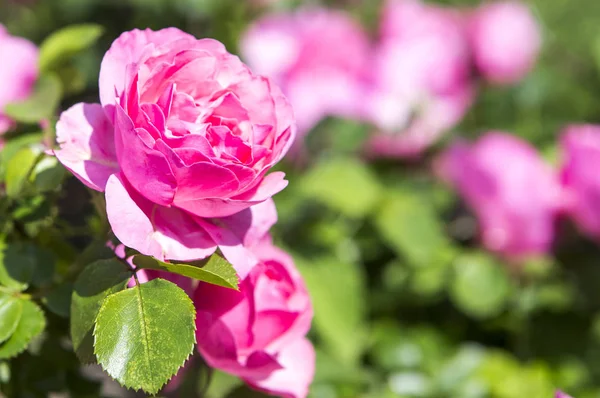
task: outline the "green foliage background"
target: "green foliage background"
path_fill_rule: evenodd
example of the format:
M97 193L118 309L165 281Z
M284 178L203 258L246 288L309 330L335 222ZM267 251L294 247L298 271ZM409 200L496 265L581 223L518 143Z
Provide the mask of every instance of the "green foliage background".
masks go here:
M290 186L276 197L280 218L274 232L277 242L292 252L310 288L316 313L311 337L318 350L317 372L311 395L315 398L389 398L393 397L454 398L549 398L557 386L580 398L600 397L600 246L581 237L571 225L562 222L554 255L515 268L478 248L476 222L452 192L435 181L430 172L430 157L458 136L474 138L489 129L507 130L532 142L551 163L560 160L555 141L562 127L573 122L600 122L600 2L596 0L533 0L529 2L543 24L545 47L537 69L519 85L507 88L481 86L479 98L465 120L420 162L366 162L357 154L369 128L351 121L325 120L308 137L310 160L301 166L289 163L278 166L289 174ZM44 286L44 274L52 279L53 271L66 281L42 297L47 309L47 330L18 358L5 363L0 349L0 391L11 397L46 397L51 392L69 392L74 397L126 396L88 369L82 370L67 337L71 266L101 257L97 253L78 253L89 244L89 235L101 236L102 214L95 211L95 199L73 178L66 176L59 165L48 163L21 175L5 175L10 161L32 166L40 151L6 146L0 160L0 173L6 180L6 197L0 197L0 242L10 235L29 242L27 247L3 248L4 255L21 256L25 271L36 275L31 283ZM71 24L97 23L102 29L99 41L90 47L85 36L72 43L75 57L52 58L51 47L44 67L56 73L41 84L38 103L12 113L36 110L44 116L52 115L59 100L61 110L79 101L97 102L97 78L101 58L114 38L133 27L179 27L199 37L215 37L235 53L239 35L263 11L244 0L1 0L0 20L11 32L41 43L49 34ZM242 387L237 379L193 365L180 390L170 396L243 397L261 396ZM374 33L380 4L374 0L321 1L347 10ZM36 328L41 322L30 302L11 301L0 292L0 310L26 313ZM52 137L52 132L25 125L12 137L14 142L38 142ZM467 6L479 4L478 0L445 0L446 5ZM286 9L301 5L300 1L283 0L275 8ZM8 281L0 276L0 282L21 290L20 279ZM0 325L0 338L6 331L19 325Z

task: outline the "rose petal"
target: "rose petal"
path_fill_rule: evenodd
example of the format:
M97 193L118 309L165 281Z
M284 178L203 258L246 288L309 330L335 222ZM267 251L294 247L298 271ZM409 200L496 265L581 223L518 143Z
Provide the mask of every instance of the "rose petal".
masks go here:
M302 338L289 345L279 353L277 359L283 368L272 373L267 377L261 380L245 378L245 380L248 385L258 390L285 398L305 398L308 394L309 386L314 376L316 358L314 349L311 343L307 339Z
M174 208L168 208L156 205L145 199L127 184L120 175L113 175L109 178L106 188L107 215L113 231L119 240L127 246L135 249L143 254L153 256L159 259L184 260L192 260L205 258L213 253L216 249L216 245L204 229L196 223L194 219L183 212Z
M172 203L176 192L177 183L167 160L163 154L157 150L149 148L133 125L132 121L121 106L117 104L115 116L115 140L117 156L123 173L134 188L149 200L157 204L167 206ZM141 134L144 130L138 129Z
M113 43L103 58L100 71L99 84L100 97L102 106L107 110L109 118L113 117L113 110L110 108L115 105L115 101L117 97L121 97L125 87L126 77L126 69L127 65L138 63L145 51L148 51L149 46L157 47L169 42L181 39L185 39L195 42L196 38L175 28L168 28L157 31L153 31L149 29L143 30L134 30L123 33Z
M100 104L78 103L62 113L56 127L57 141L60 145L60 149L54 151L58 160L88 187L98 191L104 191L108 179L111 175L119 172L119 167L116 156L114 141L114 128L106 117Z

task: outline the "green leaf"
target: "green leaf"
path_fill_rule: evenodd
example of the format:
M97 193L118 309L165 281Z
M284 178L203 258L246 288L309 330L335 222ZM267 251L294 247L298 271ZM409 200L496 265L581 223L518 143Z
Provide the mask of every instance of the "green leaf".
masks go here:
M327 345L331 354L336 356L339 361L351 365L356 364L364 348L366 335L364 328L366 312L366 288L364 284L365 278L360 267L355 264L343 263L333 257L327 257L308 260L295 257L299 269L305 279L314 307L314 326Z
M492 257L483 253L469 253L463 255L456 260L454 264L455 275L450 284L450 295L453 301L463 312L477 318L488 318L499 314L504 308L511 295L512 286L511 281L503 265L496 263Z
M59 188L65 174L65 169L58 161L56 157L51 156L44 157L37 163L32 172L31 178L38 193L41 192L53 191Z
M36 247L28 243L19 242L8 244L0 240L0 284L17 291L22 291L27 289L31 280L36 267L37 256Z
M40 146L40 143L43 139L43 133L30 133L32 134L21 135L6 141L4 146L0 152L0 175L4 176L5 174L8 163L17 152L21 149L25 147L34 146Z
M328 161L317 166L305 175L299 184L300 191L305 195L337 210L350 217L365 217L376 205L380 197L381 188L374 174L368 167L359 161L351 158L341 158Z
M433 206L417 194L407 191L399 190L390 194L378 211L375 222L380 233L386 242L400 255L405 257L412 266L427 266L433 263L438 253L446 250L449 244L444 234L442 226L434 211Z
M170 272L224 287L238 290L239 279L234 268L222 255L216 253L205 260L189 264L175 263L167 263L148 256L138 255L134 256L133 263L140 268L157 270Z
M55 314L64 318L68 318L70 313L71 301L72 296L73 292L73 284L69 283L63 283L51 291L44 297L43 301L46 306Z
M6 340L14 333L22 314L22 302L16 297L0 292L0 344Z
M16 329L10 338L0 346L0 359L5 359L13 357L25 350L31 341L40 334L45 329L46 321L42 311L36 304L29 300L21 299L22 307L22 314Z
M20 122L33 124L45 119L51 118L55 114L61 99L62 91L60 80L55 75L47 74L39 78L33 93L29 98L23 101L7 104L4 110L8 116Z
M71 302L71 320L70 329L74 350L81 362L86 363L93 363L95 359L93 345L93 330L97 315L105 299L110 295L125 289L131 274L125 265L116 259L105 259L89 264L81 273L75 282Z
M109 296L104 302L97 318L94 333L95 340L94 347L98 361L108 374L124 386L137 390L141 389L150 394L156 394L183 365L192 352L195 342L195 310L192 302L185 292L174 284L163 279L155 279L148 282Z
M7 165L5 180L6 184L6 192L9 197L15 198L21 193L29 175L35 165L39 155L39 153L30 148L26 147L19 150L10 160Z
M47 71L59 65L65 60L90 47L95 43L102 34L104 29L101 25L93 24L80 24L68 26L55 32L48 37L40 46L40 70Z

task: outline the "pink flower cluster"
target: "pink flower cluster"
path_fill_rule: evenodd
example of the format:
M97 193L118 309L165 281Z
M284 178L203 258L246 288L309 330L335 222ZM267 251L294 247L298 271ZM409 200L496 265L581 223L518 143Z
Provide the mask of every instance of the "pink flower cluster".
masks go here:
M25 39L19 37L11 36L1 24L0 26L0 63L0 82L2 82L2 90L0 90L0 135L6 133L14 124L12 120L4 114L3 110L6 105L12 102L26 99L30 94L34 84L38 76L38 59L39 53L37 47L32 43ZM0 147L3 145L0 140Z
M362 27L341 11L322 9L305 9L292 14L272 14L255 23L247 32L241 42L242 54L254 70L272 77L280 85L295 109L300 133L305 134L326 116L334 116L354 119L371 123L377 131L367 148L374 156L408 157L417 156L462 119L474 99L476 78L473 69L483 78L495 83L514 83L523 78L533 66L541 45L539 28L529 9L518 1L488 3L474 10L462 10L430 5L417 0L388 0L384 7L376 42L371 42Z
M107 216L115 235L124 245L162 260L192 260L206 258L219 249L233 265L241 279L240 292L203 283L194 288L189 281L176 281L193 296L197 311L198 349L209 365L241 377L252 387L285 397L305 398L314 372L315 353L311 344L305 337L312 321L312 307L305 285L291 258L271 243L268 233L278 216L271 197L287 185L282 172L267 173L285 154L293 141L296 129L291 107L277 86L269 79L255 74L219 42L207 39L200 40L175 28L157 31L150 30L125 32L114 42L102 61L99 81L100 104L79 103L62 113L56 127L59 147L55 152L57 159L88 187L105 194Z
M532 146L510 134L490 131L473 144L460 142L453 145L441 155L436 164L437 173L457 189L479 219L482 243L489 249L516 260L532 255L540 255L550 251L555 235L555 225L559 216L566 215L573 219L583 232L592 238L600 241L600 183L596 171L600 166L600 126L590 125L571 125L563 131L561 139L562 159L558 171L545 163Z

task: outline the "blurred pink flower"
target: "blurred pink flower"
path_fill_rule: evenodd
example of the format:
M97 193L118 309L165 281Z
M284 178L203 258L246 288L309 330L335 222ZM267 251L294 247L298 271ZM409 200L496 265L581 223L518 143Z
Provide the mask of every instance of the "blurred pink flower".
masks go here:
M374 87L368 101L368 115L379 131L370 142L369 151L376 156L415 156L437 140L439 136L459 122L471 104L473 94L470 82L470 63L467 39L460 14L450 9L427 5L417 0L390 0L385 7L381 27L381 37L375 53L372 71Z
M38 75L38 61L39 53L37 47L29 41L23 38L12 36L0 25L0 108L0 134L4 133L12 127L13 121L4 114L3 110L6 105L12 102L26 99L30 94Z
M442 154L436 165L438 174L457 189L478 217L483 244L489 249L516 260L531 255L543 254L550 250L554 236L554 225L556 218L562 207L563 197L558 177L551 167L543 161L533 147L518 138L502 132L489 132L472 145L457 143Z
M105 193L108 219L117 238L127 246L160 259L189 260L205 258L219 247L241 276L245 276L253 264L244 246L256 223L266 218L269 227L277 217L269 198L287 185L282 172L265 174L286 153L295 136L295 125L290 105L280 91L269 79L255 75L236 57L228 53L221 43L208 39L200 40L175 28L159 30L136 30L123 33L105 54L100 71L100 104L76 104L62 114L57 125L57 138L61 148L55 151L57 158L88 187Z
M518 1L508 1L504 2L493 2L484 5L474 12L470 20L469 33L476 66L483 77L495 83L506 84L513 83L523 78L533 67L541 47L541 35L539 26L527 5Z
M285 252L273 246L268 237L253 248L261 261L240 284L240 292L201 282L197 287L194 297L197 313L197 338L199 351L210 366L239 376L252 387L278 396L290 398L305 398L314 374L315 354L312 345L305 337L311 325L313 310L303 279L295 267L292 258Z
M362 28L347 15L340 11L321 9L309 9L290 14L272 14L255 23L245 34L241 42L242 55L254 71L271 77L280 85L292 104L300 133L305 133L312 128L325 116L335 116L351 118L360 118L362 114L367 75L370 67L368 38Z
M555 395L555 398L573 398L568 395L560 391L557 391Z
M600 167L600 125L573 125L566 128L562 135L561 144L563 152L563 161L561 173L562 183L566 192L567 200L567 210L570 215L585 233L600 240L600 178L598 174Z

